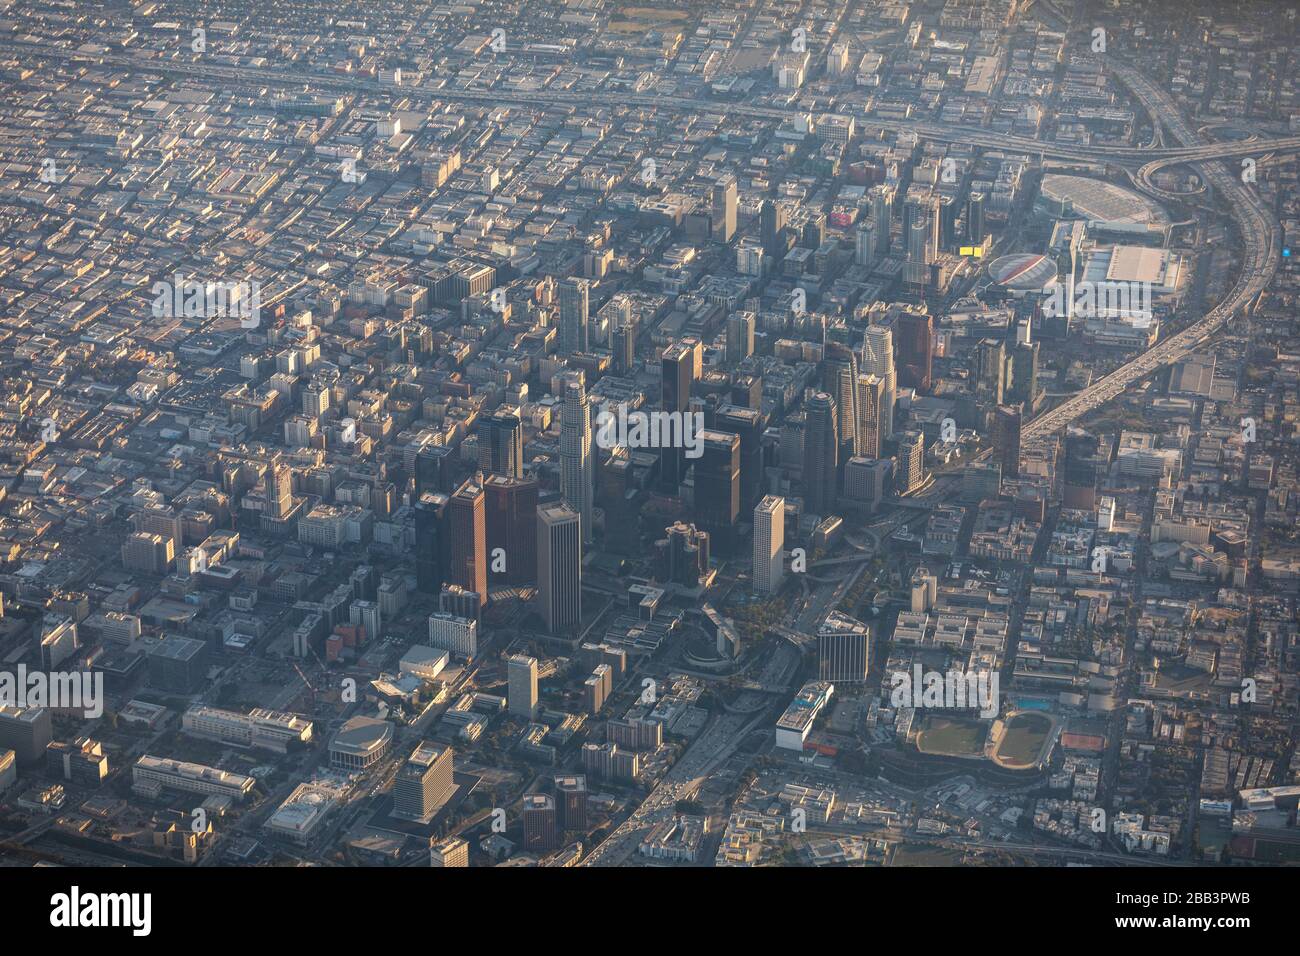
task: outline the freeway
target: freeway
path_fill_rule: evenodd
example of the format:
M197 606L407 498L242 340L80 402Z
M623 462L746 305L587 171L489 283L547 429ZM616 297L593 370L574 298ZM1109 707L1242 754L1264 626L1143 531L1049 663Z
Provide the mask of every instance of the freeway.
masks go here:
M1064 145L961 125L925 121L891 120L863 115L857 119L883 129L912 132L929 139L1080 161L1142 164L1158 158L1191 161L1300 150L1300 136L1232 142L1197 143L1192 136L1190 145L1161 149L1140 147ZM177 75L190 79L201 77L244 83L302 88L306 86L343 93L412 92L417 88L385 85L374 79L265 68L223 66L183 61L167 62L151 58L108 52L90 54L44 42L9 40L9 49L55 59L100 62L138 71ZM493 108L511 102L542 109L568 109L591 106L616 108L629 106L690 112L710 112L781 121L814 112L807 108L794 109L657 94L524 92L507 90L476 90L424 85L420 90L440 98L480 103Z
M1053 433L1118 396L1133 383L1178 360L1206 341L1267 288L1278 267L1282 240L1280 226L1252 189L1215 162L1196 163L1203 177L1227 203L1244 245L1241 271L1235 286L1223 301L1191 326L1158 344L1058 406L1032 419L1022 430L1022 440L1033 440ZM1187 125L1173 100L1155 87L1133 67L1112 60L1111 69L1153 116L1158 114L1171 136L1183 143L1195 143L1198 137Z

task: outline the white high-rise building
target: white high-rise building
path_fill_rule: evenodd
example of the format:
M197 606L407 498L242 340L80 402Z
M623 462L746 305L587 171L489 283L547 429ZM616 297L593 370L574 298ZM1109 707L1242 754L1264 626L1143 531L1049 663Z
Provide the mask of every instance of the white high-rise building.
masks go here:
M438 611L428 617L428 634L427 643L431 647L446 651L455 658L471 661L477 654L477 621L460 617L450 612Z
M762 594L774 593L780 589L784 574L784 538L785 500L780 496L766 495L754 510L753 541L753 584L755 593Z
M509 713L530 718L535 716L538 703L538 661L534 658L515 654L507 660L508 693L507 700Z
M581 574L582 556L581 521L579 513L561 501L538 507L537 549L537 563L539 594L542 614L550 634L568 633L579 626L581 619Z
M590 543L592 539L593 518L594 472L592 456L591 412L590 401L582 385L571 381L564 386L564 398L561 415L561 494L564 501L580 515L580 525L584 543Z
M894 400L897 383L894 356L892 329L884 326L870 325L865 330L860 367L860 374L879 376L884 382L884 402L880 415L882 426L880 437L882 441L893 437Z

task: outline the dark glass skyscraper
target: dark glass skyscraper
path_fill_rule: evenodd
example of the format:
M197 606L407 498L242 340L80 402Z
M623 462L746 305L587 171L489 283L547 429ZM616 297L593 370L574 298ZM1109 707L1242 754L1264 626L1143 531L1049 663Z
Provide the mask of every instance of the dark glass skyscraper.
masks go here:
M806 513L822 516L831 514L835 506L838 459L838 418L836 405L832 396L824 392L813 392L805 403L803 466L804 504Z
M511 409L499 409L485 419L481 420L478 431L478 464L480 469L486 473L518 478L523 476L523 457L522 424L518 415Z
M560 309L558 341L558 351L561 356L567 357L579 352L586 352L589 347L588 337L589 319L589 284L587 280L571 276L559 283L559 305Z
M728 553L734 543L734 530L740 507L740 440L738 435L728 432L706 430L700 434L704 451L694 466L694 511L698 526L709 533L722 554Z
M535 480L493 475L484 480L486 537L488 553L489 578L492 582L513 585L529 584L536 581L536 515L538 503L538 485ZM504 557L505 571L492 570L500 565L499 557Z

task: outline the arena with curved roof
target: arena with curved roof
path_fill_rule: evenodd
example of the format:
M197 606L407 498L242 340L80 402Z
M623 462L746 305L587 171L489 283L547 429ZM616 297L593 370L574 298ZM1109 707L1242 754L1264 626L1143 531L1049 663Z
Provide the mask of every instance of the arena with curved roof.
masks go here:
M987 270L991 280L1012 293L1023 292L1040 292L1056 280L1058 272L1056 264L1050 257L1040 254L1017 253L1000 257L989 263Z

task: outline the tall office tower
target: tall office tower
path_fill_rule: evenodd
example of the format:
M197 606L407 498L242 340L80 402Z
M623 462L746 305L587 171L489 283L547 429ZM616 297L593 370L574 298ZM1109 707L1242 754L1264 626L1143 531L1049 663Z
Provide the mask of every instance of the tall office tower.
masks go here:
M884 425L883 416L886 405L883 379L876 375L860 374L858 378L858 403L859 412L856 444L858 457L876 459L880 457L884 436Z
M977 344L974 359L975 384L977 399L983 404L991 407L1003 404L1004 392L1005 352L1002 342L993 338L985 338Z
M760 210L760 220L761 240L765 256L784 255L785 249L784 232L786 225L786 212L784 207L771 199L765 199L762 204Z
M7 750L14 751L17 765L22 768L44 763L47 747L53 741L52 712L44 707L31 707L21 708L0 704L0 754Z
M508 685L507 704L509 713L531 719L535 716L538 704L538 661L534 658L521 655L512 655L507 662L507 681Z
M579 626L581 621L581 593L582 537L580 513L562 502L554 502L538 507L536 522L539 600L543 617L551 634L569 634Z
M754 353L754 344L756 320L754 313L746 311L738 311L731 314L727 321L725 355L726 362L730 365L737 363Z
M771 594L779 591L784 577L784 538L785 500L779 496L767 495L762 499L754 510L753 539L753 589L756 594Z
M761 412L762 404L762 380L759 376L748 374L741 374L734 379L730 390L731 404Z
M738 196L736 178L728 173L716 182L712 191L712 209L714 237L724 242L729 242L736 232Z
M681 584L687 587L697 587L701 579L708 575L710 560L710 537L707 532L698 529L693 525L678 521L666 529L666 538L656 542L656 570L661 580Z
M481 623L483 604L481 597L478 593L454 584L445 584L443 588L438 595L439 611L452 614L458 617Z
M904 281L910 285L921 287L928 285L929 273L928 247L930 235L928 222L923 218L914 214L907 232L907 257L904 270Z
M877 185L870 188L867 194L870 201L870 221L873 227L875 243L874 259L878 259L888 253L890 246L890 234L892 213L895 191L893 187L885 185Z
M819 680L835 683L859 684L867 679L869 664L869 628L863 623L838 611L832 610L818 628L818 650Z
M52 672L81 646L76 622L67 615L55 613L45 613L41 624L39 648L42 668Z
M892 329L886 326L870 325L865 329L860 372L878 377L883 382L884 402L880 416L882 425L881 437L882 441L893 437L894 402L897 383Z
M264 475L264 495L267 501L268 513L273 518L282 518L292 510L292 469L276 461L268 467Z
M522 819L523 827L523 844L526 851L536 853L548 853L559 848L560 834L557 811L554 799L550 795L534 793L525 795L523 799Z
M717 430L738 435L740 447L740 491L739 508L741 513L748 513L757 501L763 484L763 451L762 447L763 419L761 413L754 409L725 403L717 409L714 415L714 423Z
M564 385L564 400L561 412L561 493L563 498L581 517L584 542L591 543L593 530L594 466L592 442L590 401L582 385L571 381Z
M502 408L481 421L478 431L478 466L484 473L520 478L523 474L523 432L522 423L516 409Z
M835 341L823 341L822 388L834 398L838 414L838 461L845 461L858 453L857 428L859 413L858 380L859 373L857 357L851 347Z
M453 751L449 748L423 740L411 754L396 776L393 787L394 815L404 819L428 822L454 793L453 770Z
M952 248L956 244L957 236L956 225L960 206L955 195L947 194L938 197L936 208L937 237L936 256L939 251Z
M449 499L446 494L425 492L417 500L414 507L415 544L415 564L417 588L421 593L436 594L441 590L445 577L442 559L443 516Z
M699 436L703 444L702 456L694 464L694 511L698 525L708 532L722 553L729 553L734 542L735 527L740 507L740 440L737 434L706 429Z
M984 217L985 203L984 192L972 192L968 198L966 214L966 221L967 239L972 245L981 245L985 237L985 221Z
M585 834L587 827L587 793L586 776L579 774L556 775L554 779L557 808L559 815L559 826L562 831L577 831Z
M303 388L301 401L302 413L310 418L319 419L330 407L331 389L326 383L314 381Z
M898 349L898 384L907 387L912 387L923 393L930 390L932 382L933 338L933 319L927 312L916 310L905 310L898 315L894 326Z
M430 837L430 866L438 868L469 868L469 843L461 837L451 837L445 840L440 840L436 837Z
M620 323L613 328L613 348L614 364L616 373L622 375L628 375L634 370L635 362L636 327L634 323Z
M838 418L836 404L832 396L824 392L813 392L805 402L805 415L803 461L804 513L824 516L834 513L838 464Z
M889 459L852 458L845 464L845 496L851 500L865 505L869 510L874 511L884 498L888 490L893 461Z
M597 485L597 501L604 511L605 533L602 543L603 550L626 556L641 555L640 511L645 502L646 490L638 479L638 471L633 462L631 451L623 446L617 446L600 466Z
M1002 465L1002 475L1011 478L1019 477L1021 414L1018 408L1002 405L994 410L991 422L991 436L994 452L994 458Z
M1012 385L1008 392L1008 402L1022 404L1027 412L1031 414L1035 408L1038 390L1037 379L1039 348L1039 342L1018 342L1014 348L1010 359Z
M801 245L809 249L815 250L819 248L825 239L826 218L824 214L819 213L811 216L805 221L801 235Z
M558 340L558 352L560 356L567 357L579 352L588 352L589 302L589 282L585 279L570 276L559 283L559 306L560 310Z
M666 347L661 358L662 380L662 405L664 412L683 413L689 411L692 385L699 377L696 347L684 341L680 341ZM666 494L677 495L680 484L685 477L686 461L683 447L665 447L660 450L660 487Z
M923 433L918 430L902 432L899 437L899 447L896 464L896 489L901 496L910 493L921 487L926 479L924 460L925 443Z
M484 480L486 537L488 552L489 580L495 583L518 585L533 583L537 580L536 547L538 484L536 480L492 475ZM500 570L502 562L503 557L505 570Z
M485 494L482 485L469 479L449 499L445 512L443 553L446 582L460 586L479 595L484 606L488 601L487 572L488 556L486 541Z
M415 483L417 496L428 492L449 494L454 490L455 454L451 446L426 444L416 453L415 468Z
M1069 428L1065 437L1062 506L1070 509L1092 510L1096 508L1098 478L1107 465L1108 456L1099 452L1099 441L1096 435L1077 428Z
M855 264L870 268L876 264L876 251L877 243L874 223L868 221L860 223L855 233Z

